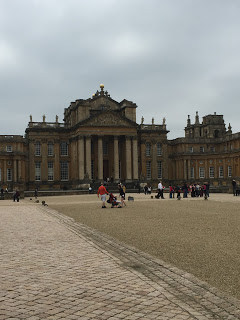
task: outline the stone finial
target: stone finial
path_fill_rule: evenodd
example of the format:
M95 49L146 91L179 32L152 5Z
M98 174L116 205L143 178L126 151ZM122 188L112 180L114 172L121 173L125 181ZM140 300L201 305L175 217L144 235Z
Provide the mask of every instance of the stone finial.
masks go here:
M230 133L232 133L232 128L229 122L228 131Z
M166 118L164 116L163 121L163 125L166 125Z
M47 121L46 120L46 117L44 113L43 118L43 122Z
M30 115L30 122L32 122L32 115Z
M141 124L145 123L144 122L144 117L142 116L141 120Z
M199 118L198 111L196 111L195 122L195 124L199 124Z
M57 114L56 117L56 123L58 123L58 119L59 119Z
M192 125L191 124L190 114L189 116L188 114L187 125L188 126Z
M154 125L154 116L152 119L152 125Z

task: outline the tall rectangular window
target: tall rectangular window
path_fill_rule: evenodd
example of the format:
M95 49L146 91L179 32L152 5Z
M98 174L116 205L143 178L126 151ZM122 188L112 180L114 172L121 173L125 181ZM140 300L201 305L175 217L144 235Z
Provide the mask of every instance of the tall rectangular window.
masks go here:
M151 144L150 143L146 143L146 156L150 156L151 154Z
M203 167L199 167L199 178L204 178L205 176L205 168Z
M54 164L51 160L51 162L48 162L48 181L53 181L54 179Z
M146 164L146 171L147 179L150 180L151 178L151 161L147 161Z
M11 168L7 168L7 181L12 181L12 169Z
M158 179L162 179L162 161L157 161L157 169Z
M193 147L191 145L189 148L189 152L192 153L193 153Z
M209 167L209 178L214 178L214 167L210 166L212 167Z
M40 181L41 179L41 162L35 162L35 181Z
M204 151L204 147L202 146L200 146L200 152L203 153Z
M68 156L68 143L66 142L61 142L60 145L60 155L63 156Z
M35 156L40 156L41 154L41 146L40 142L37 141L35 144Z
M224 176L223 166L219 166L219 178L223 178Z
M190 167L190 178L193 179L194 179L194 167Z
M69 178L69 173L68 162L61 162L60 169L60 179L63 181L67 181Z
M157 145L157 156L161 156L162 154L162 147L161 143L158 142Z
M213 146L211 146L210 149L211 152L215 152L215 147Z
M54 154L54 144L51 142L49 142L48 145L48 156L53 156Z
M228 177L232 177L232 166L228 166Z

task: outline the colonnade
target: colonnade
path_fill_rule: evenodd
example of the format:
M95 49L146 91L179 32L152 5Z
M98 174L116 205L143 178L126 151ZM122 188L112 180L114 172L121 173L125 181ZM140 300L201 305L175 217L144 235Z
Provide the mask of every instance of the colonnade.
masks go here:
M22 179L21 166L21 160L15 159L12 162L11 160L5 160L4 158L3 163L1 175L1 182L3 183L18 182ZM11 180L8 180L7 174L7 170L8 168L11 169L12 175ZM11 162L11 165L7 165L9 161Z
M89 135L79 135L77 144L78 162L78 176L79 180L84 180L87 175L91 179L92 175L92 171L91 162L92 158L91 149L91 143L92 137ZM124 161L125 163L125 180L138 180L138 149L137 136L129 136L125 135L124 143L125 153L124 151L125 157ZM119 181L122 177L119 176L119 159L120 161L119 152L119 143L121 136L113 136L113 163L114 173L113 177L115 181ZM99 181L103 179L103 143L104 135L97 135L97 157L98 177Z

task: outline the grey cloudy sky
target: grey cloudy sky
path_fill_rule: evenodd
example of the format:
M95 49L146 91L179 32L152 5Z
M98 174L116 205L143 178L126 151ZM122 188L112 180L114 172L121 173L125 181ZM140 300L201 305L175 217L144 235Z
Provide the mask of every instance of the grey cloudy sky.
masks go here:
M34 121L42 121L42 115L46 114L46 121L55 121L55 114L62 120L64 108L68 107L70 102L79 99L87 99L99 88L99 84L103 83L113 99L120 101L126 98L138 104L137 120L139 123L142 115L145 119L145 123L151 123L151 118L155 117L155 123L161 123L165 116L170 139L183 136L187 117L190 113L192 122L198 109L200 117L216 112L224 115L226 126L230 121L234 132L240 131L239 119L240 115L240 0L72 0L0 0L0 134L24 134L31 113Z

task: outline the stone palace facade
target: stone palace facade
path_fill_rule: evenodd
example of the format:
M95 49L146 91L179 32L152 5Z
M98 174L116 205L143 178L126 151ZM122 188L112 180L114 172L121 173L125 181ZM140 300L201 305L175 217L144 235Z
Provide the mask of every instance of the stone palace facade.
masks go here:
M185 133L185 137L172 140L167 139L168 132L164 118L162 124L155 124L153 118L151 124L144 124L144 119L142 118L141 124L136 123L136 104L125 99L120 102L113 100L101 84L100 89L89 99L80 99L73 102L64 111L64 122L60 124L56 115L56 122L47 122L44 115L42 122L33 122L32 115L24 136L0 135L0 185L9 189L32 190L36 188L43 190L80 189L91 183L103 181L108 178L116 183L120 181L137 185L141 183L149 183L155 187L159 179L166 185L198 182L202 183L208 181L215 189L228 190L233 179L239 180L240 175L240 133L232 133L230 123L226 131L223 116L215 114L204 116L201 124L197 113L193 125L188 117Z

